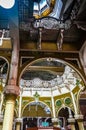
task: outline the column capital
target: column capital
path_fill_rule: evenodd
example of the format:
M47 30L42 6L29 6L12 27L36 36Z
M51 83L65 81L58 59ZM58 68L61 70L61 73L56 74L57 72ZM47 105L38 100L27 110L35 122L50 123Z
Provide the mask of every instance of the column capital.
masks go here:
M16 118L15 121L17 123L22 123L23 119L22 121L22 118Z
M3 122L3 116L4 115L0 114L0 122Z
M70 124L74 124L75 122L75 118L69 118L68 121Z
M53 127L59 127L60 129L59 119L55 117L52 118Z
M75 115L75 119L79 121L82 121L84 117L82 116L84 115L77 114L79 115Z
M4 92L6 95L9 94L13 94L17 96L19 95L20 89L18 86L14 85L7 85L4 90Z
M54 118L53 116L52 121L53 122L58 122L58 118Z

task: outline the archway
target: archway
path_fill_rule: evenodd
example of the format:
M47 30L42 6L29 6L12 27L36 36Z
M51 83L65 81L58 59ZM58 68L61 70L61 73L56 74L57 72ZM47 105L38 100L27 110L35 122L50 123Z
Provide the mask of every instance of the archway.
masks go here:
M23 116L23 130L28 127L30 128L31 127L39 127L48 126L52 126L51 115L51 111L49 107L45 104L42 102L38 102L40 101L36 102L32 102L27 105L26 106L24 109L22 116Z
M3 101L4 96L3 92L7 82L8 74L9 68L9 64L6 58L5 58L1 56L0 57L0 113L1 115L2 107L4 100Z
M51 117L51 111L47 104L44 103L39 101L38 102L34 101L32 102L31 102L27 105L26 106L23 111L23 112L22 116L24 117L28 116L26 117L48 117L46 116ZM34 110L34 114L33 112Z
M3 119L5 107L5 101L4 94L4 90L6 86L8 76L9 64L6 58L5 58L1 56L0 57L0 129L2 129Z
M9 69L9 64L6 58L0 56L0 86L3 85L1 86L5 87L7 80L8 73ZM4 89L2 88L0 88L0 89Z
M41 58L34 61L29 64L25 67L21 73L20 77L19 82L22 92L22 108L24 108L27 103L33 102L37 99L36 98L39 98L39 101L42 101L48 105L51 109L51 117L55 119L56 118L56 109L58 110L59 107L65 106L69 106L70 107L72 105L74 112L76 115L79 114L78 107L78 97L80 92L84 87L84 78L78 70L71 65L67 63L66 62L55 58L50 58ZM35 113L35 117L38 116L36 111ZM37 106L35 106L34 109L35 110ZM21 117L24 117L24 115L21 115ZM44 112L43 115L45 115ZM28 109L30 108L25 108ZM22 114L22 109L21 112ZM25 112L28 113L30 112ZM35 98L34 97L35 94ZM33 116L32 114L31 116Z
M70 130L71 129L70 122L69 124L68 120L70 117L71 116L71 118L74 118L74 112L70 109L72 108L64 107L63 109L62 107L58 113L58 116L61 127L65 129ZM76 129L77 130L79 130L78 125L76 120L74 124ZM70 114L71 114L72 115L70 115Z
M60 122L61 126L65 128L67 125L68 127L68 124L69 112L67 107L64 107L63 109L62 107L58 113L58 115ZM71 110L72 117L74 115L73 111Z
M85 129L86 129L86 102L84 97L86 93L86 90L80 93L79 103L80 107L80 112L81 112L83 116L83 120Z

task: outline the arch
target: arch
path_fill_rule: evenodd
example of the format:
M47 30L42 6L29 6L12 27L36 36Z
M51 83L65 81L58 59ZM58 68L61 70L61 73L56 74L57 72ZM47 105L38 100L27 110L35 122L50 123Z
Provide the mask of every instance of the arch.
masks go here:
M5 57L4 56L0 56L0 59L4 60L5 62L6 60L7 66L7 70L6 75L7 73L6 77L6 81L5 85L6 85L9 73L9 60Z
M49 57L44 57L46 58L41 58L34 60L27 65L26 66L21 72L19 79L20 80L23 74L26 70L28 68L30 68L28 67L36 63L37 62L41 62L42 60L53 61L57 61L62 63L63 64L68 66L76 72L80 77L80 78L84 83L83 85L86 83L84 82L86 82L84 77L80 72L79 70L69 63L63 60L55 58ZM27 104L26 104L22 111L22 116L24 111L24 110L28 104L31 104L29 103ZM58 111L59 114L60 109L64 108L64 107L63 105ZM65 107L69 108L71 107L66 106ZM73 110L72 109L72 111L73 111ZM83 86L82 86L82 87L83 87Z
M83 49L83 58L84 66L86 69L86 43L85 41L85 45Z
M59 110L58 115L59 122L61 127L66 128L69 124L68 119L70 118L69 115L69 110L68 109L72 110L71 111L71 114L74 118L74 112L70 107L66 106L65 107L61 107Z
M84 43L80 50L79 57L80 55L80 60L82 64L84 70L85 76L86 74L86 41L84 41Z
M78 114L82 114L80 110L80 103L79 105L80 97L81 96L80 93L84 91L84 89L80 89L77 96L77 102L78 100L77 104L78 108L77 106L78 110ZM85 89L85 91L86 91L86 90Z
M17 109L14 109L14 116L15 118L18 117L18 113Z
M72 110L74 114L74 110L70 107L65 105L63 106L62 106L58 109L57 118L58 116L58 115L61 110L62 109L63 109L67 108Z
M61 62L63 64L67 65L77 72L77 73L83 81L85 85L86 83L86 82L85 78L80 71L80 69L79 71L76 67L69 63L61 59L49 57L44 57L46 58L41 58L34 60L27 65L25 67L21 72L19 78L18 83L20 81L21 77L22 76L24 72L27 68L28 67L32 65L37 61L41 61L45 59L48 59L50 62L51 60Z
M22 111L22 115L23 115L25 108L30 104L35 102L36 101L32 101L28 103L24 106L24 107ZM41 101L37 101L43 104L49 108L50 110L51 113L51 108L45 103Z
M4 60L8 62L6 63L9 63L7 58L3 56L0 56L0 58L4 59Z

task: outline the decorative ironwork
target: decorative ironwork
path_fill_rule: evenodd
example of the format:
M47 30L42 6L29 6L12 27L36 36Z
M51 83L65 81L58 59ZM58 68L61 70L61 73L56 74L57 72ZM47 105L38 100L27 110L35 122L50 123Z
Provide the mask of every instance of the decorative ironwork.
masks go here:
M59 106L63 105L62 104L61 100L57 100L59 101L56 101L56 105Z
M35 20L35 22L33 24L34 28L37 28L42 27L46 29L53 29L58 30L63 28L66 29L70 28L71 24L71 21L69 20L64 23L62 22L64 21L61 21L55 18L48 16L49 17L44 17L40 19Z
M36 91L34 95L33 95L35 99L36 102L40 101L39 100L40 95L39 95L37 91Z
M69 105L71 103L71 99L69 97L65 99L65 104Z

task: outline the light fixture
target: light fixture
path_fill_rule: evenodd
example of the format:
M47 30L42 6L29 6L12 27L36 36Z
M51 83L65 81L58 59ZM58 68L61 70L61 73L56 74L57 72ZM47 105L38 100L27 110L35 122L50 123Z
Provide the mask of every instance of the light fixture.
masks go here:
M9 9L13 7L15 3L15 0L0 0L0 6L6 9Z

